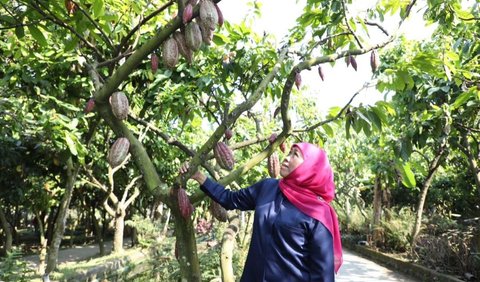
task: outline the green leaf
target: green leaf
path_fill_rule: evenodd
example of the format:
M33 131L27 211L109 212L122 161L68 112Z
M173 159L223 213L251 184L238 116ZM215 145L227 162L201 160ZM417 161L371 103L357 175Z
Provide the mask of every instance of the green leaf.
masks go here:
M326 133L329 137L333 137L334 136L334 132L332 128L329 124L323 124L322 127Z
M103 16L104 12L104 1L102 0L95 0L93 4L92 11L93 11L93 15L97 18Z
M47 46L48 45L46 37L44 35L40 29L33 25L29 25L28 28L33 38L43 47Z
M416 182L415 177L413 171L412 171L409 163L406 163L402 164L397 164L397 168L400 172L401 178L402 178L402 182L405 186L409 188L413 188L416 187Z
M18 39L21 40L25 35L24 27L23 26L19 26L15 28L15 33Z
M455 101L452 106L455 110L456 109L463 105L467 101L471 98L472 98L474 93L470 91L469 91L461 94Z
M64 132L65 136L65 142L66 142L69 149L72 154L72 155L76 156L78 154L75 142L73 140L68 131L66 131Z

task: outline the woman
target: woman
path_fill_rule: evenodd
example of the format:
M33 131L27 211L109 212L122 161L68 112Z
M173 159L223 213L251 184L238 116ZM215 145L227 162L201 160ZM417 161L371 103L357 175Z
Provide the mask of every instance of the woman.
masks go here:
M317 281L335 281L335 276L342 262L342 252L340 236L336 214L329 203L333 200L335 192L333 173L325 152L316 146L309 143L299 143L293 145L290 152L282 163L280 174L283 178L279 180L270 178L261 181L247 188L236 191L229 190L197 171L191 178L197 181L207 195L227 209L255 210L252 236L248 254L241 280L246 282L259 281ZM185 173L188 169L188 163L180 169L180 173Z

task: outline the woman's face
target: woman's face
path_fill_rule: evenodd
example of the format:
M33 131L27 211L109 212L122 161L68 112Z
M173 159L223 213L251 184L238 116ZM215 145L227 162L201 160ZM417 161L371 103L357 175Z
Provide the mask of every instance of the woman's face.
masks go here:
M286 157L282 163L280 170L280 176L285 177L301 164L305 161L301 152L298 148L294 146Z

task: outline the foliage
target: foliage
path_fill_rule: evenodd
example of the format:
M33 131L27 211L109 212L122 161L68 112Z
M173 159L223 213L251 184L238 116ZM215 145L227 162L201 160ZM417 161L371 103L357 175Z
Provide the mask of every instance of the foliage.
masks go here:
M468 273L476 278L480 274L479 267L480 264L476 249L478 250L478 243L475 243L475 237L479 235L478 225L462 226L458 229L448 229L442 233L434 231L429 234L425 234L419 237L412 255L414 260L430 268L440 270L444 272L455 274L463 277ZM433 233L437 235L430 235Z
M386 215L384 221L383 219L380 225L384 232L385 240L385 249L390 250L394 250L397 252L405 252L409 248L411 239L411 231L413 227L414 219L414 214L411 209L404 207L397 210L395 209L389 209L385 210Z
M28 266L26 262L20 259L22 255L21 251L15 248L10 252L9 252L5 258L0 258L0 280L5 281L16 281L23 282L30 281L29 277L33 272Z

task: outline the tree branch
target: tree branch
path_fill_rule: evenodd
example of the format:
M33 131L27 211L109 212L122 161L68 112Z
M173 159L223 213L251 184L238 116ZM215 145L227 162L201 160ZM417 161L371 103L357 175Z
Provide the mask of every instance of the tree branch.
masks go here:
M35 3L31 2L33 8L39 13L47 19L58 25L67 29L77 36L81 41L85 43L87 47L93 50L96 54L99 60L102 60L103 56L101 52L92 44L88 41L73 28L69 26L64 22L60 19L55 16L49 9L49 8L42 4L42 8ZM45 14L44 10L48 12L51 15Z
M165 9L174 4L174 0L171 0L165 4L161 7L146 17L131 30L130 31L122 40L120 44L118 45L116 50L116 54L119 54L133 35L138 31L140 27L146 23L151 19L159 14L165 10Z
M360 48L363 48L363 46L358 37L351 27L348 21L347 14L347 8L345 4L344 0L341 1L343 7L343 11L345 23L348 29L353 36L357 43Z
M80 7L79 3L75 2L74 2L75 4L78 8L87 18L95 27L100 33L103 38L105 42L111 49L112 50L114 50L114 47L112 42L110 39L100 27L96 21L91 18L91 17L85 10Z

